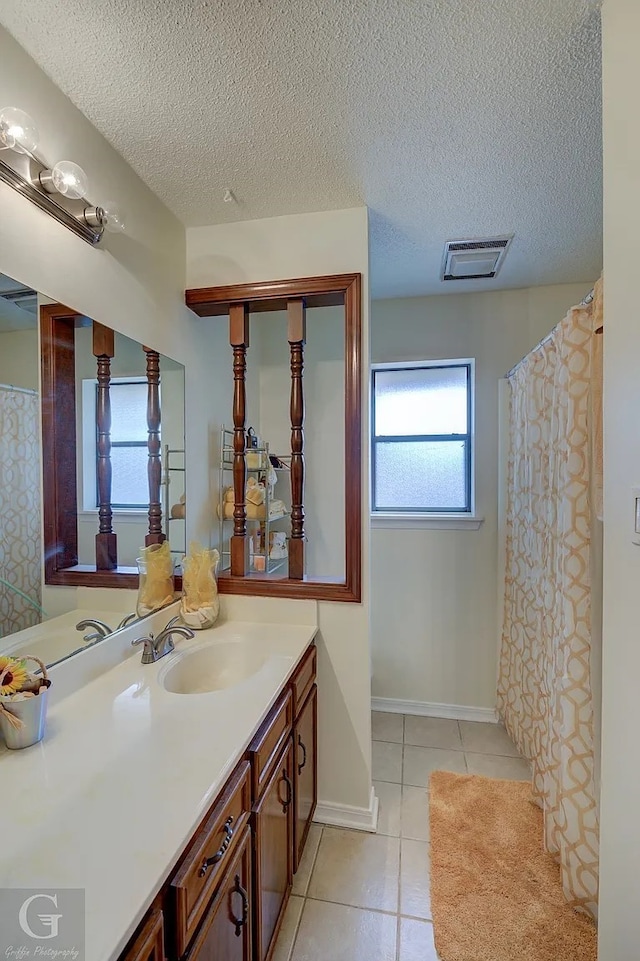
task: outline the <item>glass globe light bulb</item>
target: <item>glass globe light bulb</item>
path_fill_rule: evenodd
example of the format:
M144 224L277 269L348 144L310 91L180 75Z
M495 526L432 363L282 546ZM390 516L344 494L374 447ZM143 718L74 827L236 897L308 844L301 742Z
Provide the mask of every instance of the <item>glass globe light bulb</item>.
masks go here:
M88 188L88 180L86 174L80 166L71 161L60 161L53 168L51 173L53 185L59 193L69 199L75 200L83 198L87 194Z
M115 201L108 200L102 205L105 217L105 230L110 233L120 233L125 231L126 227L124 215L121 206Z
M0 108L0 144L4 147L12 149L19 153L33 153L37 146L39 137L37 128L31 117L25 112L15 107Z

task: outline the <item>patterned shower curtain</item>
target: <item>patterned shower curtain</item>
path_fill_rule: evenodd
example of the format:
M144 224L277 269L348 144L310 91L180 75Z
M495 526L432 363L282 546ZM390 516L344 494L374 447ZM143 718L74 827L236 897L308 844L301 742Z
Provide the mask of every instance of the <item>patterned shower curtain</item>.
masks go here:
M592 304L572 309L546 342L529 354L510 377L510 444L507 490L505 598L498 686L498 709L507 729L522 753L532 761L534 798L544 811L545 848L559 861L565 897L575 908L596 916L598 892L598 812L594 776L594 715L591 688L591 530L601 488L593 468L601 469L601 458L593 443L599 443L597 405L600 395L601 336L593 332L601 327L602 281L598 282Z
M41 599L41 576L40 455L38 416L38 395L34 393L0 387L0 577L18 590L13 590L0 581L0 638L40 622L39 610L19 593L25 594L39 606Z

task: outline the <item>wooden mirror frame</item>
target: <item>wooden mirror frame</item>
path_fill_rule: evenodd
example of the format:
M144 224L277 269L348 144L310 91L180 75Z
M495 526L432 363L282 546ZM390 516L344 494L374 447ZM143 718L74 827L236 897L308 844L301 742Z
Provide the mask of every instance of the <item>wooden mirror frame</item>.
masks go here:
M340 580L307 576L301 580L252 572L243 577L224 572L219 575L218 584L221 593L350 602L361 603L362 531L362 440L361 275L356 273L248 284L190 289L186 291L185 304L200 317L226 316L232 304L246 304L252 313L287 310L287 301L300 298L305 301L307 307L344 306L345 322L345 577Z
M61 304L41 306L39 312L40 334L40 356L42 389L41 400L42 424L44 581L48 585L137 589L139 577L135 567L121 565L112 570L98 570L95 565L78 565L78 533L75 352L74 334L76 323L83 315ZM181 578L176 577L176 589L180 590Z

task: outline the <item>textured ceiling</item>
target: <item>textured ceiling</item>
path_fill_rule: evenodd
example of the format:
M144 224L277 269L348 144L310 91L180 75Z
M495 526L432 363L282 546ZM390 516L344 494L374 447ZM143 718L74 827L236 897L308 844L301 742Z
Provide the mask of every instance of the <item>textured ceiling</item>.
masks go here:
M1 0L0 21L187 226L368 204L371 212L371 265L374 296L395 296L593 280L601 268L600 20L597 0L251 0ZM494 281L440 283L439 274L444 241L514 232L515 238L502 271ZM238 202L224 204L223 189L231 187Z

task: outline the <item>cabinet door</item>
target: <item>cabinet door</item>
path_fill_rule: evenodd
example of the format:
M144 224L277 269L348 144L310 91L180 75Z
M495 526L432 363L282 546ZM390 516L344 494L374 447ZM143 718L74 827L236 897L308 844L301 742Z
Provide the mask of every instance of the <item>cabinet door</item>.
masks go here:
M158 909L153 909L144 923L141 930L133 942L118 961L164 961L163 938L163 912Z
M308 832L315 810L317 799L317 686L314 685L294 725L294 793L295 809L294 832L294 872L298 870Z
M233 859L228 866L217 892L207 912L191 949L186 953L190 961L252 961L251 866L251 831L247 827Z
M254 810L256 934L256 961L265 961L280 923L281 917L287 902L291 886L293 861L293 750L290 738L265 787L261 798Z

